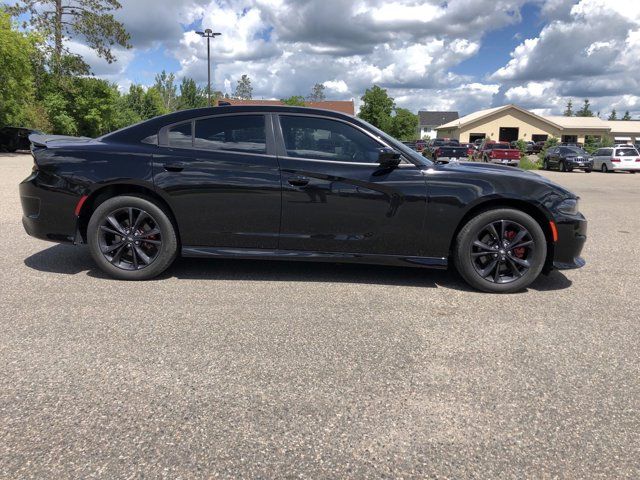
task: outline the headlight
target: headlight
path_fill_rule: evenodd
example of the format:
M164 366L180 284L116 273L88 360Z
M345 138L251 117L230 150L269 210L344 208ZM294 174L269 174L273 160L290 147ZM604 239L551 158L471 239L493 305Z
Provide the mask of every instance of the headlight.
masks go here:
M578 199L565 199L558 205L557 210L562 213L570 215L574 215L578 213Z

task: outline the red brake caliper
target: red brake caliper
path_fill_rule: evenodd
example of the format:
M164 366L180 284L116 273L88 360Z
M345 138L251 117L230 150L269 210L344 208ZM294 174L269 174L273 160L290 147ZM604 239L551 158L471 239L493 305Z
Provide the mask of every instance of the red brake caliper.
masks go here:
M518 258L522 259L524 255L525 251L525 247L521 247L513 249L514 255ZM505 232L505 238L510 241L515 237L516 233L516 232L512 230L509 230Z

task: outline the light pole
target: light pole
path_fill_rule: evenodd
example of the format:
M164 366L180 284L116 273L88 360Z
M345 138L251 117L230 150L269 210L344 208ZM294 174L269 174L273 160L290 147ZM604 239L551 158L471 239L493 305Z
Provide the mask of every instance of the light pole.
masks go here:
M197 31L196 33L201 36L207 38L207 61L208 69L207 67L208 75L208 85L207 92L208 104L211 108L211 82L210 59L210 39L220 35L222 33L214 32L210 29L206 29L203 31Z

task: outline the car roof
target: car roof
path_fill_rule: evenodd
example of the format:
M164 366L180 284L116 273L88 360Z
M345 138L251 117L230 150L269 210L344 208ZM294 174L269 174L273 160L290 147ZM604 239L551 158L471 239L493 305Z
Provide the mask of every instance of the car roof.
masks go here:
M194 118L237 113L257 113L261 114L272 113L292 113L318 115L353 121L355 117L341 112L309 107L285 106L259 105L227 105L221 106L182 110L159 116L107 134L98 139L102 141L110 141L123 142L138 141L157 132L161 127L171 124L189 120Z

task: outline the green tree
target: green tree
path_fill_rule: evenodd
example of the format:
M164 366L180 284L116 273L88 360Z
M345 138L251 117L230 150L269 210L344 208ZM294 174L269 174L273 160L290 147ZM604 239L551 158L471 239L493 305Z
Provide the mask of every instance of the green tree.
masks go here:
M613 120L617 120L617 113L615 107L611 112L608 118L608 120L613 121Z
M590 108L590 103L588 99L585 99L582 108L577 112L576 112L575 116L582 117L594 117L593 113Z
M50 58L52 70L55 74L69 74L88 73L89 68L80 56L71 54L64 44L70 38L79 38L88 46L96 51L97 55L110 63L117 60L111 48L115 45L130 48L129 41L130 37L120 22L116 21L111 12L122 7L117 0L21 0L6 10L13 15L28 14L28 24L43 36L46 41L45 45L52 45Z
M361 98L362 102L358 116L364 120L381 129L388 133L391 128L391 115L395 106L394 99L388 96L387 90L375 85L370 89L367 89Z
M244 73L239 81L238 79L237 85L235 91L234 97L238 99L250 100L252 97L253 87L252 87L250 78Z
M407 141L410 140L415 140L418 134L419 121L418 116L406 109L402 108L395 108L395 114L391 120L390 133L394 138Z
M300 96L292 96L290 97L285 99L281 99L282 102L287 105L294 106L305 106L305 101L304 97Z
M179 109L186 109L206 107L207 105L207 100L206 93L202 88L198 87L196 83L193 79L187 77L183 77L180 87L180 96L178 101ZM212 97L212 104L214 100Z
M12 29L10 17L0 11L0 126L7 125L21 125L30 126L32 119L30 113L33 113L35 89L32 59L36 54L35 41L34 37Z
M570 99L567 104L564 112L563 115L569 117L573 116L573 107L572 100Z
M630 112L627 110L621 120L626 121L630 121L631 119Z
M325 86L320 83L316 83L313 88L311 92L307 98L308 101L313 102L320 102L325 100Z
M177 92L177 86L175 82L175 75L172 73L167 74L164 68L160 74L156 74L155 79L154 87L160 95L165 112L171 112L176 110L178 105Z

